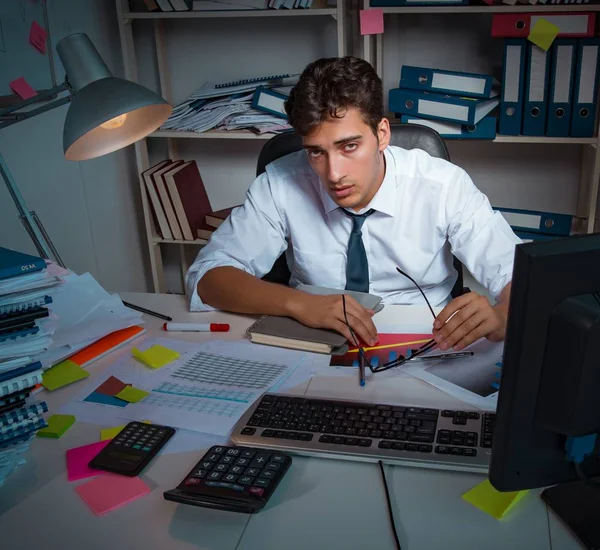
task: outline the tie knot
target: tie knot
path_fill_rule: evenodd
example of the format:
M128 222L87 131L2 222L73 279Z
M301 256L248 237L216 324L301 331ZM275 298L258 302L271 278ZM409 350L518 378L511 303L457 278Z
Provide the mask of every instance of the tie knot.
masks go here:
M375 210L371 209L366 212L362 214L356 214L348 211L344 209L341 210L350 217L353 221L353 227L352 232L360 232L365 221L367 217L371 215Z

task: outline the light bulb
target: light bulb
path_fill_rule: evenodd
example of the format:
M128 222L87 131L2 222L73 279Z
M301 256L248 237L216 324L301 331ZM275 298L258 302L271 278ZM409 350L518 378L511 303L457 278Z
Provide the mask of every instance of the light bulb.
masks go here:
M125 123L127 116L127 114L123 114L113 118L102 124L100 126L105 129L114 129L119 128Z

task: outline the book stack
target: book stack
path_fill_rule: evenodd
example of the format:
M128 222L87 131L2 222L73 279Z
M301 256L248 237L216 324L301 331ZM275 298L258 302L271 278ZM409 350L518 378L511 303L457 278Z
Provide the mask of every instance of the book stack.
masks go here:
M278 133L291 130L284 108L284 103L292 86L297 82L299 75L283 74L241 80L217 84L206 83L183 102L175 107L170 116L160 129L165 130L202 133L211 130L231 131L236 130L248 130L257 134L270 133Z
M180 240L193 242L201 245L207 243L215 229L222 223L232 210L231 208L214 211L209 200L202 178L195 160L188 161L167 159L156 164L142 173L158 232L164 240Z
M593 137L595 132L596 106L600 57L600 38L594 36L596 13L577 12L573 13L547 14L522 13L493 14L491 37L503 38L503 90L499 120L499 134L514 135L560 137ZM547 40L549 29L558 28L557 39Z
M494 139L496 135L496 117L491 115L499 103L499 82L491 75L460 72L404 65L401 70L399 87L389 91L389 110L405 123L427 126L437 131L444 139Z

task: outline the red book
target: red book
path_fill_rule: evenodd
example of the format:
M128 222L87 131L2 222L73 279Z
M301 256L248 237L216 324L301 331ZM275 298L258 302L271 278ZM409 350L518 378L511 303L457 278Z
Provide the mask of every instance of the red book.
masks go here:
M212 227L217 228L221 225L233 210L235 208L237 208L237 206L231 207L210 213L205 216L205 223Z

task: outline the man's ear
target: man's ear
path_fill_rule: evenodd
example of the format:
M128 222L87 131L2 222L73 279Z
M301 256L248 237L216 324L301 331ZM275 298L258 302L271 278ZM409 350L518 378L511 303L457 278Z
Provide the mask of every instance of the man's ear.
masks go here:
M388 119L384 117L379 123L377 129L377 134L379 145L378 147L379 151L385 150L389 144L391 137L391 133L390 124Z

